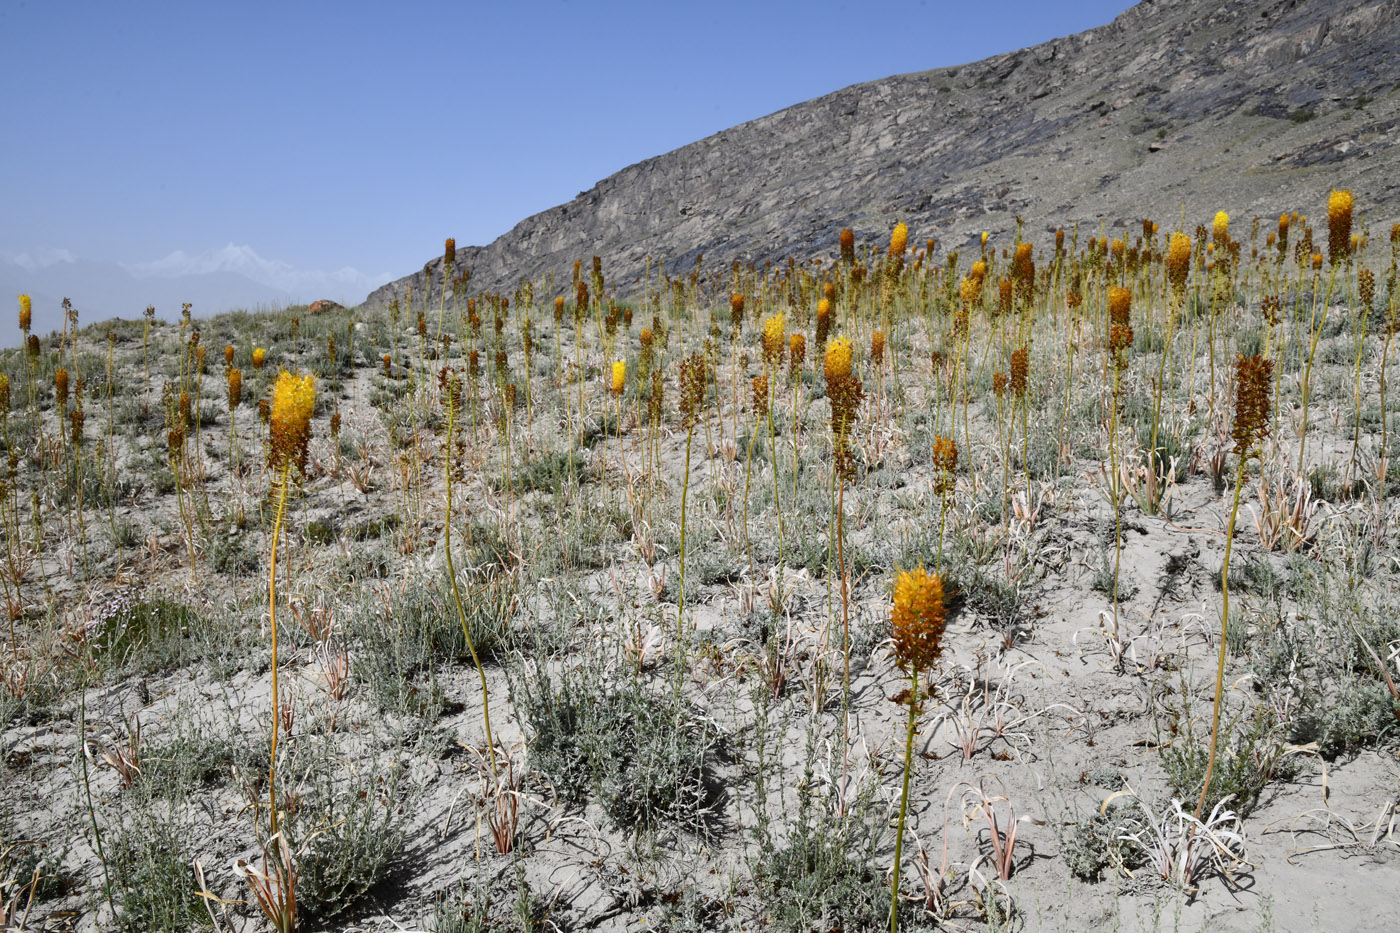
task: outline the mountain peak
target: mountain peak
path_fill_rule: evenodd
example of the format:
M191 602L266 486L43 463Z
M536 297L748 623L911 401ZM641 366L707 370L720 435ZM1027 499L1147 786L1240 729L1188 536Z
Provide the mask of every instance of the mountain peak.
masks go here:
M1354 187L1364 209L1393 214L1400 192L1394 136L1400 127L1400 4L1385 0L1309 4L1286 0L1189 0L1179 3L1141 2L1102 27L975 62L857 84L734 127L623 169L568 202L530 217L486 247L458 248L458 267L471 269L473 290L512 291L521 280L568 282L574 260L600 255L622 295L650 260L670 270L690 267L701 252L711 269L738 261L833 254L840 229L851 226L863 238L883 238L896 220L908 222L915 243L930 237L950 249L972 241L985 230L1005 237L1020 223L1033 239L1059 226L1126 231L1147 216L1173 227L1184 212L1189 224L1224 208L1243 218L1292 210L1317 211L1332 187ZM428 261L432 281L420 270L370 293L366 303L378 307L409 293L436 301L442 287L439 257Z

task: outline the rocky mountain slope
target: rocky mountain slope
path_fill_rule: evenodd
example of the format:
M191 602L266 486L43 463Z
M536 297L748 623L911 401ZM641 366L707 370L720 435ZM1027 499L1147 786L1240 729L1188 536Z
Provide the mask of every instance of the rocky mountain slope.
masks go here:
M1090 233L1129 229L1147 215L1170 227L1184 214L1190 226L1223 208L1240 224L1288 210L1319 214L1331 187L1352 187L1365 218L1388 224L1400 209L1400 150L1394 146L1400 118L1400 5L1392 0L1242 0L1145 0L1105 26L986 60L860 84L808 101L625 168L569 202L528 218L488 246L458 249L458 266L472 270L471 291L507 290L553 273L568 282L573 261L600 254L618 291L626 294L650 256L670 270L689 269L700 252L707 265L834 253L840 228L881 239L896 220L909 222L913 243L931 237L951 249L984 231L1008 231L1022 218L1030 235L1077 223ZM442 281L440 259L369 294L367 304L378 307L413 290L436 301Z

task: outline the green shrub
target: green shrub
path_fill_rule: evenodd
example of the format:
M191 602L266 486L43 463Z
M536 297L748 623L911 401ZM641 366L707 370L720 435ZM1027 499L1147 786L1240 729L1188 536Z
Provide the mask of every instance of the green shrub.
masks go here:
M130 587L112 593L97 609L88 625L88 639L95 659L109 668L125 668L141 675L177 668L203 657L208 638L207 625L193 609L168 597L150 594Z
M502 872L487 882L479 872L471 884L459 883L450 891L439 893L434 899L431 930L435 933L493 933L497 931L515 930L526 933L544 929L549 914L548 907L526 882L522 867L516 862L513 883Z
M401 850L406 830L404 815L410 808L400 789L400 773L392 767L387 776L371 769L348 776L335 775L322 765L313 769L312 783L286 830L298 855L297 863L300 871L299 905L319 921L329 920L347 911L385 876Z
M604 678L596 659L574 669L564 668L551 677L546 663L535 663L532 671L516 670L511 678L512 697L530 733L530 763L553 783L561 798L577 805L591 792L617 827L649 833L663 824L679 826L701 836L707 835L715 794L709 775L709 761L715 738L713 727L667 686L653 688L634 677Z
M192 865L193 852L187 847L195 834L187 827L148 812L113 839L108 854L116 905L122 928L163 933L178 933L208 927L209 918L202 899L195 893L200 889Z

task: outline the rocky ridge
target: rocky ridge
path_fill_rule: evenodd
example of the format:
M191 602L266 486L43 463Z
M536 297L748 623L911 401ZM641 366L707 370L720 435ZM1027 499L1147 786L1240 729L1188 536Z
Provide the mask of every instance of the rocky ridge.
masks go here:
M457 267L471 270L470 292L511 292L523 281L570 281L573 262L599 254L618 294L632 292L649 259L671 272L691 269L699 253L711 269L749 261L835 254L840 229L851 226L862 238L882 239L896 220L908 222L914 244L931 237L951 250L985 231L1007 233L1020 218L1031 238L1074 223L1085 235L1132 230L1145 215L1172 227L1184 216L1189 227L1223 208L1240 223L1290 210L1321 213L1331 187L1354 188L1364 219L1388 225L1400 211L1400 151L1394 144L1400 119L1400 5L1391 0L1303 2L1299 0L1144 0L1104 26L982 61L858 84L773 113L623 169L567 203L533 215L487 246L458 248ZM365 304L378 308L409 293L436 302L443 286L440 255L419 271L372 291Z

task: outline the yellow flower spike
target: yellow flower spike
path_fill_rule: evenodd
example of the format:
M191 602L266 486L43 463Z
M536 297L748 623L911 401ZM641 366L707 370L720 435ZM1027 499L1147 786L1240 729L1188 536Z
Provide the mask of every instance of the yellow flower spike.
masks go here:
M242 392L242 371L236 367L231 366L227 371L227 385L228 407L229 412L234 411L240 403Z
M830 342L826 350L824 360L824 376L828 385L850 376L852 369L852 348L849 340L843 337L838 337Z
M897 931L900 890L899 876L909 791L909 780L916 724L920 709L919 672L934 665L941 654L946 618L943 584L939 576L929 574L921 567L912 572L899 572L896 577L891 614L892 639L896 661L911 677L911 687L905 694L910 712L906 737L903 785L900 801L893 872L890 928Z
M964 305L968 305L975 304L980 298L982 287L982 279L974 276L968 276L963 279L960 286L960 293L961 299Z
M625 387L626 377L626 362L620 360L612 363L611 370L611 393L616 397L622 395Z
M270 462L274 469L296 468L298 472L304 473L310 434L310 424L315 402L314 378L310 374L298 377L282 369L273 388L270 418L272 442L269 451Z
M830 331L832 300L824 297L818 301L815 338L819 348L825 345Z
M789 345L789 355L792 371L795 375L799 371L802 364L805 359L806 339L804 335L799 333L794 333L790 336Z
M1329 196L1328 207L1329 247L1329 261L1334 264L1344 261L1350 254L1352 218L1354 206L1353 196L1349 190L1333 190Z
M25 294L18 296L20 306L19 313L19 323L21 331L27 335L31 328L32 320L32 301L30 295Z
M1229 214L1223 210L1216 213L1213 220L1212 237L1214 242L1219 243L1226 242L1228 238Z
M265 348L259 347L253 350L252 360L254 368L260 370L265 364L267 350Z
M765 363L769 365L774 365L781 360L783 354L785 339L785 322L783 313L777 313L765 319L760 340L762 353Z
M1170 237L1167 261L1167 268L1168 278L1173 290L1179 293L1184 291L1191 264L1192 252L1192 243L1189 235L1179 232L1173 232Z
M898 257L902 257L907 248L908 232L907 224L900 222L894 226L892 233L889 248L889 255L892 260Z
M896 577L891 614L892 633L896 660L900 667L907 671L928 669L942 653L942 639L946 622L943 583L937 575L929 575L922 567L910 572L901 570Z
M1118 286L1109 288L1108 302L1110 323L1116 325L1125 325L1130 323L1131 300L1132 296L1129 289Z

